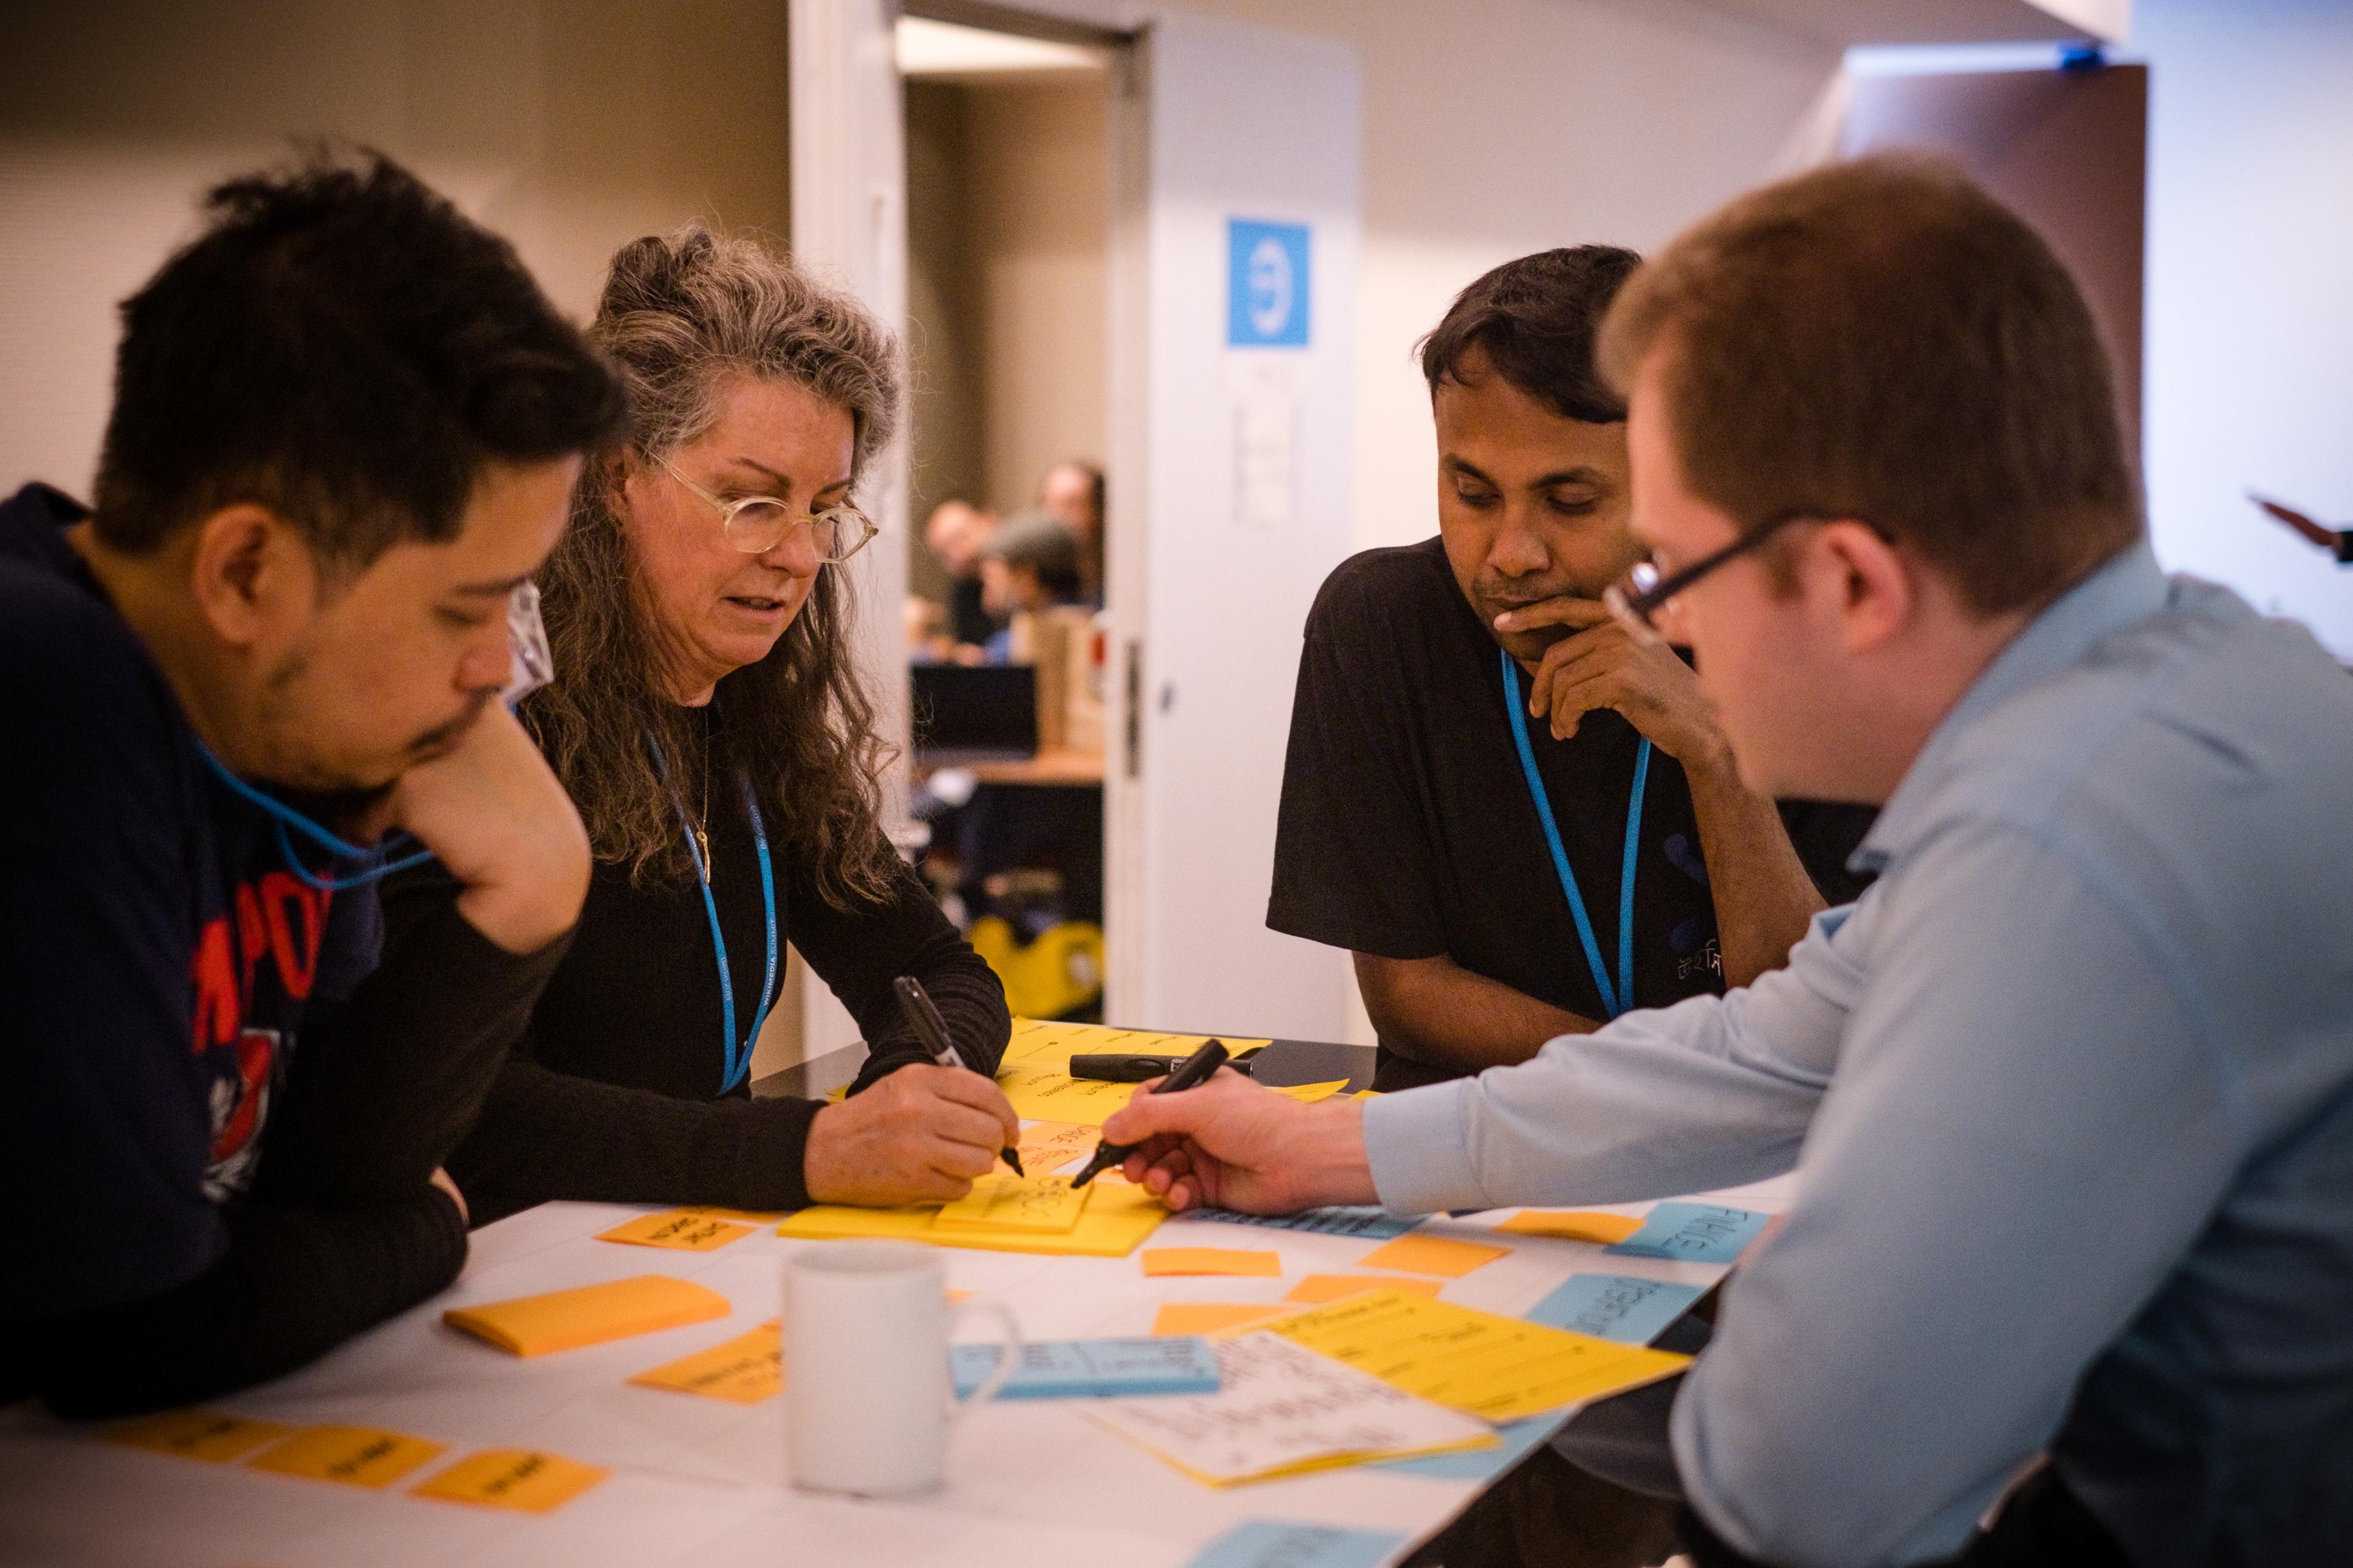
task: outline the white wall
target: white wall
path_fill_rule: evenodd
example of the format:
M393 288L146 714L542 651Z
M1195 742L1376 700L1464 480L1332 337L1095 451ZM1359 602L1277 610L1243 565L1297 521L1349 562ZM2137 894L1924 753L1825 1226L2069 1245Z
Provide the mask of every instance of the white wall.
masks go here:
M2341 658L2353 658L2353 574L2256 511L2242 494L2254 488L2340 526L2353 526L2353 6L2341 0L2137 0L2134 50L2151 63L2144 455L2155 543L2166 565L2229 583L2263 609L2303 619Z

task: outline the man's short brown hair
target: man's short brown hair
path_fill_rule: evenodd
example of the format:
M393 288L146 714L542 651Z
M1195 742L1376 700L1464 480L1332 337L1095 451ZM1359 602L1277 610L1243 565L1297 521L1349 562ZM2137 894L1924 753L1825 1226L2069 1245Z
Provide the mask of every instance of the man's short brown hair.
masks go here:
M1947 574L1970 608L1987 615L2045 603L2143 534L2137 479L2122 437L2109 361L2088 305L2063 265L2031 227L1949 164L1898 154L1829 166L1742 196L1676 239L1628 282L1604 322L1599 351L1603 374L1627 393L1645 359L1661 352L1671 437L1685 486L1750 531L1788 513L1864 521Z

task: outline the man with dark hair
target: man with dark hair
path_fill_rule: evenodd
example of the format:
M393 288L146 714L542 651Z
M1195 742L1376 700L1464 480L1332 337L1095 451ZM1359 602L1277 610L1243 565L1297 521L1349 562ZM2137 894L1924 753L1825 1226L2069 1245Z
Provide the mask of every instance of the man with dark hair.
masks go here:
M1380 1044L1379 1088L1394 1089L1525 1060L1552 1037L1591 1030L1618 1013L1744 984L1780 963L1813 913L1859 888L1842 867L1871 816L1852 808L1776 804L1744 785L1690 668L1669 649L1632 638L1607 615L1599 595L1633 563L1623 401L1598 378L1591 348L1603 312L1641 258L1622 248L1587 247L1533 254L1493 269L1466 288L1420 349L1438 434L1439 538L1352 557L1324 584L1306 626L1282 801L1269 926L1348 950Z
M189 1401L282 1373L449 1283L464 1258L465 1205L439 1165L465 1131L578 913L590 868L586 836L561 788L499 697L511 679L511 615L534 626L527 581L561 532L583 457L615 434L623 407L610 371L547 303L510 248L390 163L375 158L232 181L211 194L208 227L129 300L92 511L37 483L0 505L0 986L8 1008L7 1092L0 1097L0 1180L26 1224L0 1289L0 1401L37 1393L62 1415L90 1416ZM456 883L383 952L375 878L426 854L438 855Z
M1630 1015L1514 1068L1363 1102L1303 1106L1227 1074L1187 1095L1141 1096L1103 1130L1113 1141L1154 1140L1127 1172L1171 1198L1258 1212L1376 1199L1402 1213L1637 1200L1803 1171L1792 1207L1731 1279L1718 1328L1674 1398L1664 1484L1688 1499L1685 1535L1700 1568L1757 1561L1822 1568L1923 1563L2076 1565L2353 1563L2353 683L2302 627L2263 618L2227 589L2163 575L2147 544L2106 357L2084 298L2047 245L2017 216L1943 165L1878 158L1831 167L1743 197L1678 239L1629 284L1604 326L1600 363L1630 395L1629 437L1644 567L1615 593L1626 622L1689 642L1745 776L1757 788L1885 803L1860 856L1881 874L1853 907L1820 916L1785 968L1731 995Z

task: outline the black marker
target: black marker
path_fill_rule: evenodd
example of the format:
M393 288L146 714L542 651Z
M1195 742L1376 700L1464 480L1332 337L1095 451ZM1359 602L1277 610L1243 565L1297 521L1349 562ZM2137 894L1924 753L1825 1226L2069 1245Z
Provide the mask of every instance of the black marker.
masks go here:
M1220 1040L1210 1038L1149 1092L1162 1094L1188 1090L1208 1080L1228 1059L1229 1052ZM1071 1183L1073 1189L1088 1184L1100 1172L1119 1164L1142 1145L1113 1143L1103 1141L1082 1171Z
M935 1065L977 1071L961 1055L952 1042L943 1018L919 980L912 976L898 976L893 984L903 1016L926 1049L932 1052ZM1017 1148L1009 1145L1002 1149L1000 1156L1018 1176L1025 1176Z

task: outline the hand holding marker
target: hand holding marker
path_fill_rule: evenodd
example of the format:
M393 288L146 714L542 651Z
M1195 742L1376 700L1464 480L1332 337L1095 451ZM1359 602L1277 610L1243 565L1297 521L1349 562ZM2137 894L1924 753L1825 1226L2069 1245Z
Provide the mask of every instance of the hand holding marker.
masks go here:
M894 988L904 1017L925 1048L932 1052L934 1065L976 1071L954 1046L943 1019L918 978L902 975L894 981ZM1017 1149L1008 1145L1001 1151L1000 1156L1018 1176L1025 1175Z
M1148 1092L1157 1095L1189 1090L1208 1081L1228 1059L1229 1052L1220 1041L1212 1037ZM1124 1163L1141 1144L1114 1144L1106 1140L1102 1142L1085 1167L1072 1182L1072 1188L1084 1187L1101 1172Z

